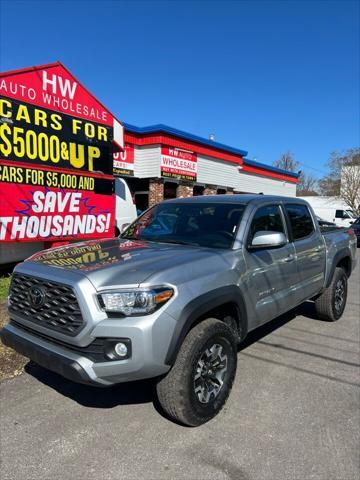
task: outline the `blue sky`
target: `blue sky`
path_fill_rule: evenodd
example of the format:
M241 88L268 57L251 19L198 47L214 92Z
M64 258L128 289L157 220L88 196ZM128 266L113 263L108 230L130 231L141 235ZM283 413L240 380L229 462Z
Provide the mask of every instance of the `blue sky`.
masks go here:
M2 71L61 60L120 120L140 126L162 123L206 137L213 132L217 141L249 151L249 157L270 165L285 150L291 150L304 169L316 176L324 174L330 152L359 146L359 2L353 1L195 1L67 1L0 1L1 42L0 65Z

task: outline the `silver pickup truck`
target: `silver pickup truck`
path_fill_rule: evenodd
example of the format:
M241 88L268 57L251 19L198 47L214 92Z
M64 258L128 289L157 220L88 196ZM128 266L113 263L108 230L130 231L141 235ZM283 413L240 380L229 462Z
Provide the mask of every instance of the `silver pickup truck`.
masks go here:
M237 344L243 341L247 333L307 300L314 301L318 317L330 321L338 320L344 311L347 294L347 281L355 265L356 237L343 228L323 234L309 205L301 199L258 195L224 195L170 200L149 209L126 229L120 238L72 244L38 253L16 267L13 275L9 296L10 321L0 334L3 342L41 365L74 381L103 386L156 376L158 399L169 416L186 425L196 426L208 421L220 411L230 393L237 365Z

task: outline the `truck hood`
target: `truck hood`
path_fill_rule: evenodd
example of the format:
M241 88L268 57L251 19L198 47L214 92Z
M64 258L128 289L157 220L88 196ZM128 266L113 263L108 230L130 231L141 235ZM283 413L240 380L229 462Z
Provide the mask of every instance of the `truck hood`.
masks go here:
M183 268L186 264L206 260L210 257L218 257L219 253L212 249L174 244L157 243L134 240L125 240L116 238L98 241L88 241L55 248L40 252L25 260L28 262L45 265L61 269L75 271L88 277L96 289L116 285L137 285L146 281L152 274L166 270L178 268Z

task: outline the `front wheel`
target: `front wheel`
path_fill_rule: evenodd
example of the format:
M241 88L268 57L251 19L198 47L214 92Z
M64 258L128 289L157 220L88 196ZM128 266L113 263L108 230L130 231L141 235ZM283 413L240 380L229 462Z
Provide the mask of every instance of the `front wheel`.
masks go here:
M235 375L237 363L237 355L236 340L232 331L225 323L215 319L206 319L196 326L188 333L181 347L176 360L170 372L157 383L157 391L159 402L166 413L172 418L188 426L198 426L212 419L223 407L230 393Z
M346 305L347 295L347 275L343 268L337 267L335 270L332 280L328 288L326 288L322 294L315 300L315 306L317 314L319 318L328 321L336 321L341 318Z

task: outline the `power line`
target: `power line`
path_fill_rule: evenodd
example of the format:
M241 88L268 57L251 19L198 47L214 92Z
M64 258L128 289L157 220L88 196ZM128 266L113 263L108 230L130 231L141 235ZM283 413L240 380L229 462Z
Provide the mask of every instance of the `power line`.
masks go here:
M328 170L326 169L318 169L310 166L304 163L297 160L296 159L297 164L307 168L308 169L310 169L322 174L327 174L328 172ZM258 161L257 157L253 157L254 162L255 161ZM273 164L267 164L271 166Z
M297 162L301 165L312 170L316 171L320 173L328 173L328 171L324 169L319 169L315 168L303 163L304 162Z

